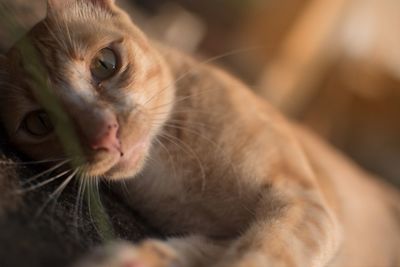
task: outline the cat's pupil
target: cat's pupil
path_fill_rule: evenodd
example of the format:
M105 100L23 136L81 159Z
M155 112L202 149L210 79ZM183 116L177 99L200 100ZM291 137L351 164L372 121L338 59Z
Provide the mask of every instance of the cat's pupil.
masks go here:
M96 80L101 81L102 81L111 77L116 73L117 69L117 58L114 51L112 49L108 48L103 48L105 49L100 50L93 60L91 66L91 70L92 74Z
M99 59L99 63L106 69L109 69L109 65L108 67L107 65L104 61L100 60Z
M31 135L38 137L43 137L49 134L53 131L54 128L47 113L46 112L42 110L37 110L39 111L34 111L28 114L25 118L23 123L24 125L25 130Z

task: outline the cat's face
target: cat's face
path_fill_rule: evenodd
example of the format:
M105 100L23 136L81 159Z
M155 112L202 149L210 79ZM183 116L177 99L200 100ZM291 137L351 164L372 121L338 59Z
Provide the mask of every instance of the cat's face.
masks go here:
M49 119L49 108L39 104L50 100L43 99L42 88L32 88L32 75L28 68L31 64L32 57L25 55L21 48L28 38L38 52L36 60L44 67L48 74L45 78L50 94L56 97L49 101L62 107L72 124L85 160L84 171L91 176L104 176L114 179L126 178L134 175L142 168L152 142L168 116L173 102L174 92L169 74L158 54L154 52L143 35L131 22L127 15L115 6L112 0L48 0L48 17L34 27L24 40L12 48L5 58L1 58L0 117L13 144L24 153L36 160L65 157L63 146L69 144L61 144L59 136L61 119Z

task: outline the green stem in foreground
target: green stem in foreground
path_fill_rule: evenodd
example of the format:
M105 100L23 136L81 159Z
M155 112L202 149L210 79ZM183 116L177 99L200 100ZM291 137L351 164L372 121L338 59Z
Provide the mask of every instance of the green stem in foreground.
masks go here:
M58 98L49 86L48 77L48 72L40 61L38 52L30 40L27 38L19 42L18 46L26 70L30 80L29 84L33 91L36 98L39 103L49 114L53 122L57 122L54 126L57 134L66 154L72 158L72 167L76 168L82 165L84 157L80 143L73 126L72 122L60 103ZM88 198L88 202L95 225L103 241L108 241L114 238L113 228L108 216L101 202L99 191L89 187L87 191ZM6 5L0 2L0 21L5 30L14 34L18 34L26 32L10 14L12 13Z
M109 242L115 239L115 236L112 225L110 222L109 218L101 201L99 190L93 190L93 188L89 188L93 185L88 186L86 192L88 196L89 211L91 215L97 230L104 243L105 242Z

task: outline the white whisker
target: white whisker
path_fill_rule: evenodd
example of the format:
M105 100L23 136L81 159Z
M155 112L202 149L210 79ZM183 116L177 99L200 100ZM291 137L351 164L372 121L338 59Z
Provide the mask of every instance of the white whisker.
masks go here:
M203 193L206 187L206 175L204 167L202 162L199 157L192 148L182 141L174 136L164 133L163 133L159 136L162 138L164 138L168 140L177 146L177 147L184 148L183 152L184 151L189 152L194 158L197 163L201 173L202 183L202 191Z
M4 161L0 160L0 164L3 165L18 165L16 166L25 165L36 165L50 163L54 162L58 162L62 160L66 160L65 158L62 158L58 159L50 159L38 161L24 161L18 162L20 161L14 161L16 162L9 160L11 161Z
M40 216L40 214L42 214L47 205L58 196L62 193L62 192L72 180L75 176L78 171L79 170L75 170L72 174L70 174L60 186L52 193L42 206L38 211L35 216L36 218ZM71 171L70 169L69 171Z
M35 185L27 188L23 188L23 189L17 191L17 194L24 194L31 191L35 190L56 180L63 177L65 175L70 172L71 172L71 170L67 170L53 177Z
M79 227L79 221L81 213L80 214L82 204L81 201L82 197L83 199L83 195L85 188L85 183L83 178L82 175L79 175L78 178L79 187L78 188L76 202L75 200L74 214L73 218L75 227L77 230Z
M40 173L33 176L22 182L22 185L24 185L32 182L46 174L47 174L59 168L65 164L69 162L70 162L69 158L68 160L62 161L61 163L57 164L50 168Z
M185 72L176 79L170 84L165 87L165 88L158 92L149 99L144 105L145 105L151 101L159 94L164 91L169 89L176 85L178 83L191 73L197 69L220 59L234 55L251 51L257 49L261 48L261 46L252 46L254 47L249 47L245 48L237 49L212 57L200 62L194 67Z

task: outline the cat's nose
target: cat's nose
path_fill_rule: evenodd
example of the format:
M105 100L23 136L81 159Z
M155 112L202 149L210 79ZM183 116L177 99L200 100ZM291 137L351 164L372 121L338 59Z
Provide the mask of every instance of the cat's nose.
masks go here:
M111 152L116 151L122 154L121 149L121 145L118 136L119 123L115 120L109 120L111 121L106 121L101 124L97 130L97 133L92 137L90 141L89 140L91 149L96 150L104 150L108 152Z

